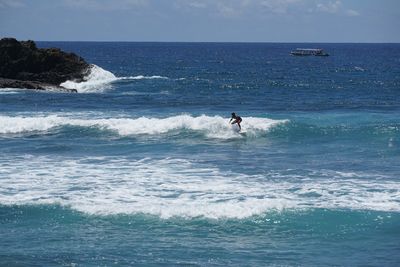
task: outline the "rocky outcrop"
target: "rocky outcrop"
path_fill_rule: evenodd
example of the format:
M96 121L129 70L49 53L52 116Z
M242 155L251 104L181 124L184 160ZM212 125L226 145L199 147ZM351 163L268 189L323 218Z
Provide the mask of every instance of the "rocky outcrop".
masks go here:
M87 75L90 69L90 65L82 58L73 53L66 53L57 48L39 49L33 41L18 41L12 38L4 38L0 40L0 88L16 88L39 89L45 90L50 88L55 89L59 89L65 91L75 91L61 87L60 84L68 80L82 81L84 76Z
M77 90L75 89L68 89L61 86L54 85L41 82L33 81L26 81L10 79L0 78L0 89L3 88L22 88L27 89L44 90L48 90L66 92L77 92Z

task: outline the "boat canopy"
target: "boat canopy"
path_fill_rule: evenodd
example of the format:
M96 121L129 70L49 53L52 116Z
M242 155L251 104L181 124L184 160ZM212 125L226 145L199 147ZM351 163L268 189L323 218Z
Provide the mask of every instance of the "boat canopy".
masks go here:
M297 56L311 56L309 55L318 56L328 56L328 54L323 51L325 50L321 49L303 48L296 48L296 50L291 51L291 54Z
M317 49L303 48L297 48L295 49L301 51L305 51L316 52L323 51L323 49Z

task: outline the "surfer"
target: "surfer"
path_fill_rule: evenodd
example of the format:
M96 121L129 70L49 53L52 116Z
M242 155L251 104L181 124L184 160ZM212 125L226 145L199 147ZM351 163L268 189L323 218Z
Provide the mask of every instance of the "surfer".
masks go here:
M231 114L232 116L229 122L230 123L233 125L233 124L237 123L239 127L239 131L241 131L241 127L240 123L242 122L242 118L239 116L238 116L234 113Z

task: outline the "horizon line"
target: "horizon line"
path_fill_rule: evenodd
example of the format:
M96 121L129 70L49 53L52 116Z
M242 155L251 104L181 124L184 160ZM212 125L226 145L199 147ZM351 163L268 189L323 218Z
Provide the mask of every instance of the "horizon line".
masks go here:
M15 38L17 37L4 36L0 36L0 39L7 38L13 38L19 41L23 41L32 40L36 42L76 42L99 43L231 43L264 44L269 44L267 43L274 44L278 43L285 44L296 44L300 43L321 44L400 44L400 41L387 41L383 42L373 41L366 42L362 41L181 41L183 40L175 41L171 41L139 40L141 41L135 40L37 40L29 38L25 39Z
M260 44L268 44L266 43L275 44L279 43L284 44L296 44L300 43L321 44L400 44L400 42L346 42L348 41L342 42L308 41L150 41L146 40L142 41L131 41L123 40L125 41L115 40L111 40L106 41L100 40L34 40L32 41L39 42L82 42L93 43L227 43ZM25 39L28 40L33 40L31 39ZM7 38L6 36L2 38Z

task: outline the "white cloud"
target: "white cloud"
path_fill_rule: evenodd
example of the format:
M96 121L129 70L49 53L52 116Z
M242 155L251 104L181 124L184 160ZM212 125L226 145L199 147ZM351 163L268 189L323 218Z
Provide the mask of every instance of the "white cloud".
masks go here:
M349 16L359 16L360 14L360 13L354 10L350 9L348 9L347 11L346 9L346 14Z
M338 12L341 9L342 5L341 1L333 1L335 2L330 1L327 3L318 3L317 6L317 11L325 12L334 14Z
M332 14L343 14L349 16L358 16L361 14L357 11L352 9L345 9L343 5L342 1L336 0L338 1L330 1L327 3L317 3L316 10L320 12L324 12Z
M14 0L0 0L0 8L21 8L26 6L22 1Z
M210 14L212 14L228 18L238 17L246 13L251 16L260 11L261 10L266 11L273 13L281 14L286 13L287 9L291 6L302 2L306 0L175 0L174 4L176 8L187 10L204 9L208 9Z
M254 6L261 0L216 0L212 1L216 4L216 9L218 13L224 17L229 18L238 17L247 12L251 12L254 11Z
M197 1L192 1L194 2L190 2L187 4L191 7L196 8L205 8L207 7L206 3Z
M148 4L148 0L121 0L117 1L107 0L63 0L65 5L75 8L80 8L92 10L117 10L132 9L145 6Z
M231 17L235 17L239 15L240 14L240 10L234 8L234 7L226 5L227 4L220 3L217 7L217 9L218 13L224 17L228 17L227 18Z
M272 13L281 14L285 14L287 13L289 8L303 2L302 0L263 0L258 3L268 11Z
M231 18L240 16L246 9L254 0L175 0L174 4L175 8L187 11L195 11L201 9L207 9L208 13L212 15L225 17L227 18Z

